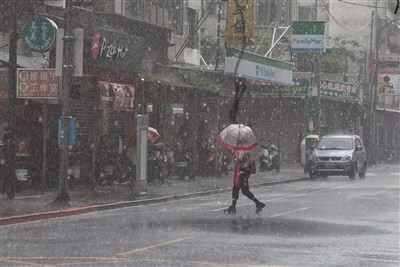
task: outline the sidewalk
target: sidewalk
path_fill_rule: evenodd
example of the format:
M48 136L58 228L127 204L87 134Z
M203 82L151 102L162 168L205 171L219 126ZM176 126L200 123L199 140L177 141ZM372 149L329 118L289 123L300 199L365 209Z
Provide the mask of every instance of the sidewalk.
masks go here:
M135 196L127 184L115 184L111 186L97 187L92 191L84 186L77 186L74 190L68 191L71 201L66 205L55 204L51 202L57 197L57 192L53 191L44 192L29 190L23 191L17 194L15 200L8 200L5 194L0 194L1 203L0 208L0 225L10 224L35 220L65 216L102 210L169 201L179 199L212 194L223 192L230 192L232 187L232 173L228 175L223 175L219 178L215 177L207 177L197 176L194 181L188 180L182 180L168 179L165 184L148 184L147 189L147 194L139 197ZM250 177L250 187L263 186L276 183L289 182L292 180L302 179L308 177L303 172L303 168L298 164L282 168L280 174L275 171L269 172L258 172Z

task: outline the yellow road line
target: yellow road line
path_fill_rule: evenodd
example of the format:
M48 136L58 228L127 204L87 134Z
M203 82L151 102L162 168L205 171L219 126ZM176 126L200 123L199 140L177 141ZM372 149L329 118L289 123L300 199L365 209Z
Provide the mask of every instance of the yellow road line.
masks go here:
M152 245L140 248L139 248L129 251L117 254L119 256L128 256L128 255L140 252L151 249L156 248L158 247L167 245L184 241L191 239L193 239L193 237L184 237L186 238L177 239Z
M26 266L26 265L33 266L48 267L52 267L55 265L40 264L27 262L19 260L17 260L16 259L20 259L21 258L17 258L15 259L15 260L11 259L0 258L0 262L7 263L9 263L22 264Z
M312 208L310 207L304 207L306 208L296 209L298 210L293 210L282 213L276 214L269 216L271 218L280 216L296 212L301 211L302 211Z

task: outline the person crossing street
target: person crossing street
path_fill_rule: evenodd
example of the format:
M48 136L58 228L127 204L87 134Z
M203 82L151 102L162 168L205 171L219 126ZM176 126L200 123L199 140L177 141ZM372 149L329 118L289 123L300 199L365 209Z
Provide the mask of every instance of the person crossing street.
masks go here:
M232 193L232 203L230 207L223 212L230 214L236 214L236 204L239 197L239 191L241 190L244 195L250 199L253 200L256 205L256 214L260 213L265 206L265 204L259 201L249 189L249 179L251 172L251 156L249 151L237 150L235 152L235 163L233 184Z

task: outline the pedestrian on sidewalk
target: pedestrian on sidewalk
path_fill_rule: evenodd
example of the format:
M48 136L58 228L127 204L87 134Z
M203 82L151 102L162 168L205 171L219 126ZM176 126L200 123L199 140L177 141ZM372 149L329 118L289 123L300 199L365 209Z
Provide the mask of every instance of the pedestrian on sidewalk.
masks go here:
M234 175L232 193L232 205L228 209L224 210L225 213L230 214L236 214L236 204L239 197L239 191L241 190L244 195L255 202L256 206L256 215L265 207L265 204L259 201L249 189L249 179L251 172L251 156L249 151L239 150L235 150L235 158Z

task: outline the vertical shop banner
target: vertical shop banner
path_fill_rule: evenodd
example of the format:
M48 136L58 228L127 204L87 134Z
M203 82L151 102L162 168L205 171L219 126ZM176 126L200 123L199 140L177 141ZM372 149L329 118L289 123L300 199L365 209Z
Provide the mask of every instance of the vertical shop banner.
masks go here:
M227 43L232 44L243 44L244 39L248 44L253 35L254 19L254 0L228 0L227 16L226 23L226 33Z
M61 92L60 79L55 74L55 69L29 69L17 68L17 98L23 98L46 99L57 99L61 97Z
M98 82L97 86L98 98L98 109L102 110L121 111L128 111L132 112L135 111L135 88L133 85L112 83L106 82Z

